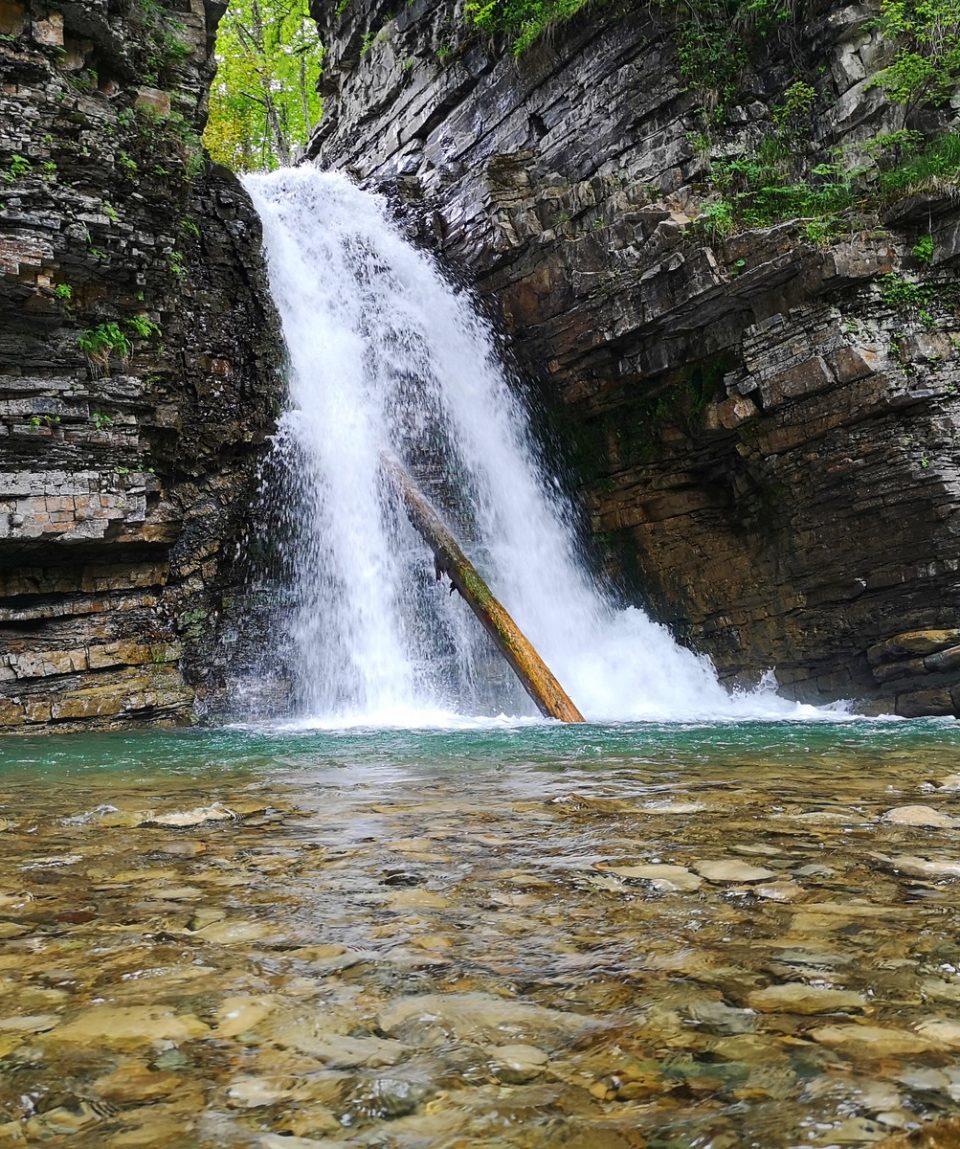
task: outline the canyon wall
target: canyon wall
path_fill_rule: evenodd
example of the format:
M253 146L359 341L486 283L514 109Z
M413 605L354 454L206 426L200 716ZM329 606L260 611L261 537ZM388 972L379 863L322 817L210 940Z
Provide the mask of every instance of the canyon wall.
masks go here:
M258 222L244 191L229 172L209 166L200 146L216 25L227 5L206 0L0 1L0 727L8 732L187 720L220 685L219 663L232 635L221 625L237 582L232 563L259 453L282 395L277 324L266 289Z
M461 7L441 0L413 0L398 11L383 0L312 3L325 43L325 115L308 155L392 196L412 228L489 302L525 375L536 380L595 541L616 584L713 659L728 682L752 681L772 666L787 693L813 702L853 696L870 708L910 715L960 713L960 552L960 379L957 275L960 221L955 189L938 185L856 213L831 228L801 217L750 230L710 227L711 163L750 156L775 128L784 91L800 76L817 95L805 138L809 169L842 153L849 164L880 135L904 128L903 111L886 100L874 77L890 50L876 32L877 5L806 5L802 24L770 33L711 140L704 140L704 97L679 76L675 29L650 6L593 5L515 59L506 46L471 33ZM946 108L935 128L944 130L955 111Z

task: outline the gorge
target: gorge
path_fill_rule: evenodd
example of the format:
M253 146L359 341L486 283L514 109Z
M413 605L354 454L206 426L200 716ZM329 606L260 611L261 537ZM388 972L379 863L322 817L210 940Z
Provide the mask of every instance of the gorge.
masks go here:
M585 513L596 556L628 603L640 603L715 664L723 682L751 686L774 667L783 693L806 702L860 699L868 711L947 715L957 711L956 255L960 228L948 180L899 198L861 202L837 224L797 216L763 226L717 226L716 169L748 161L764 138L796 132L781 103L805 76L801 183L837 149L869 166L870 141L901 129L904 116L874 79L889 52L867 7L816 5L760 41L723 115L704 125L704 94L681 75L682 36L666 10L601 6L575 17L515 58L505 43L480 37L444 3L417 0L396 14L379 2L313 5L324 43L325 114L307 156L390 196L410 230L484 297L543 410L563 481ZM4 4L3 386L2 721L9 730L187 720L198 705L216 713L249 652L243 622L248 574L236 559L258 466L284 400L277 321L266 291L257 220L246 194L225 170L205 166L198 142L221 3ZM949 128L950 107L923 127L931 137Z
M960 475L960 0L409 0L0 0L0 744L0 1148L143 1149L954 1149L960 1137L960 624L957 620ZM521 691L521 630L544 656L543 690ZM518 627L493 626L493 597Z

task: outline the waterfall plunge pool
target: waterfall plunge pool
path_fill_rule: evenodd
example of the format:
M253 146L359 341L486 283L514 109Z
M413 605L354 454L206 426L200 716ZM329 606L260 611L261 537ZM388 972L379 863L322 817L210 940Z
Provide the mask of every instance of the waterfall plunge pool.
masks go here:
M517 1149L868 1144L960 1111L959 730L948 723L837 721L563 727L549 722L425 730L222 730L11 739L0 749L0 1140L86 1149L127 1146L293 1149L348 1145L409 1149L486 1146Z

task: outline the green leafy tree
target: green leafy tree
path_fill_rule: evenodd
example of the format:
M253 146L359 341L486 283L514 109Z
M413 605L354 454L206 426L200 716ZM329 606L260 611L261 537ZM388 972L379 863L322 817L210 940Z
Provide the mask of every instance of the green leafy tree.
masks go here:
M898 50L892 63L878 74L877 80L892 99L909 106L928 104L937 105L945 103L960 88L960 0L882 0L880 25L883 35L897 44Z
M211 91L209 120L203 139L213 159L238 171L270 169L291 163L295 149L306 142L321 113L321 102L317 89L323 54L315 23L309 15L307 0L233 0L219 27L216 54L219 69Z

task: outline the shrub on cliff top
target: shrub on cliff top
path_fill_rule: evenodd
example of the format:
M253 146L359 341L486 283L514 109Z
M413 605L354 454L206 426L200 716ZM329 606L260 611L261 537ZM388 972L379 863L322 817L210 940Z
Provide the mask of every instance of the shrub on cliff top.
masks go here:
M481 31L492 34L505 33L512 41L512 51L517 55L521 54L545 33L551 26L565 22L586 6L591 0L485 0L468 0L465 9L468 22Z

